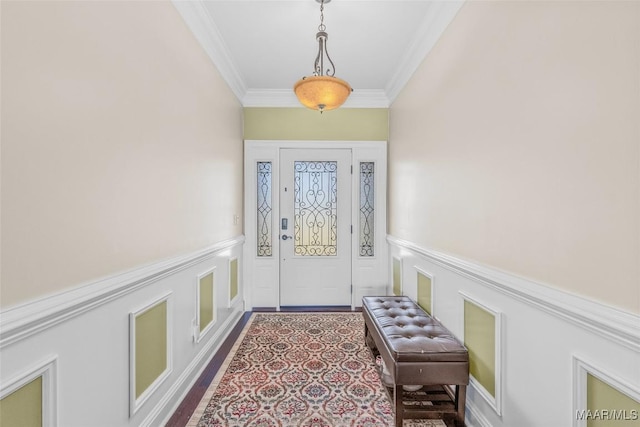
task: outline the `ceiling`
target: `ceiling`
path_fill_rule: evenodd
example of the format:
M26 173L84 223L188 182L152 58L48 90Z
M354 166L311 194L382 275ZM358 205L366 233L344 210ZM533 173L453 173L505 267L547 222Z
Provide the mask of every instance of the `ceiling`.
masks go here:
M175 6L244 107L258 106L287 107L300 106L292 90L293 84L302 77L311 75L318 47L315 37L320 21L320 4L315 0L172 0ZM355 90L343 107L388 107L437 41L465 0L332 0L324 6L324 21L328 35L327 49L336 67L335 76L347 80Z

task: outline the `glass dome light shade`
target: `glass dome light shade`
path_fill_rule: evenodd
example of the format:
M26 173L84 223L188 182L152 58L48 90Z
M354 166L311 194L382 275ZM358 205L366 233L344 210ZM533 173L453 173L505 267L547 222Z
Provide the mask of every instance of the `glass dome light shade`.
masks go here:
M301 104L310 109L323 111L335 109L339 107L344 103L351 93L352 89L348 83L342 79L330 76L312 76L308 77L304 77L294 84L294 91Z

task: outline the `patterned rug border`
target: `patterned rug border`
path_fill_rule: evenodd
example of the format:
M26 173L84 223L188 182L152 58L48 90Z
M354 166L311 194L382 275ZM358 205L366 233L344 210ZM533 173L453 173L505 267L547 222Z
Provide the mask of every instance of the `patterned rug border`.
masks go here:
M219 369L214 378L201 399L185 427L197 427L198 422L202 417L207 406L212 397L214 392L225 373L230 363L242 342L246 334L257 315L263 313L252 313L252 314L240 333L231 349Z
M185 427L196 427L204 414L206 408L221 380L224 376L239 347L242 343L254 320L258 316L303 315L315 314L322 315L340 314L355 315L361 315L361 313L353 311L317 312L301 312L253 312L235 342L203 396L190 418Z

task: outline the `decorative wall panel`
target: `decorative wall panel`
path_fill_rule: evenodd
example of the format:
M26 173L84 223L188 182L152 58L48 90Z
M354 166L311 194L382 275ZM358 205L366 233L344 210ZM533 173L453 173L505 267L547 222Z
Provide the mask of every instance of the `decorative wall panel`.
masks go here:
M394 295L402 295L402 264L400 258L393 257L393 263L392 270L393 278L392 276L393 282L393 291Z
M464 344L469 351L470 373L470 381L496 412L499 416L501 413L501 369L500 364L501 332L501 322L500 313L487 307L462 292L463 306Z
M0 382L0 426L33 427L57 427L57 357L51 357L32 368L22 372L12 379Z
M0 426L40 427L43 426L42 408L42 377L40 376L4 397L0 401Z
M427 313L432 314L432 300L433 302L432 294L433 284L432 280L432 276L422 272L418 271L417 274L417 302Z
M229 287L230 303L238 296L239 290L239 281L238 272L239 274L238 265L238 258L234 258L229 261Z
M573 413L574 427L601 427L635 425L640 422L640 390L629 383L624 379L618 377L574 355L573 359L574 371L574 402Z
M146 400L170 374L172 366L171 351L170 318L169 293L130 315L130 415L134 414Z
M197 329L194 337L197 343L208 332L215 323L216 319L215 288L215 268L198 275L196 286L197 314L196 319Z

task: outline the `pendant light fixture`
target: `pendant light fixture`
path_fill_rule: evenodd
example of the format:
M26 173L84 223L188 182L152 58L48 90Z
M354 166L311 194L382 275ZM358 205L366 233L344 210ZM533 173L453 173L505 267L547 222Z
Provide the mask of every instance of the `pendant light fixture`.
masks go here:
M324 5L332 0L316 0L320 5L320 23L316 37L319 46L314 65L314 71L312 76L304 77L295 83L294 87L294 91L301 104L308 108L321 111L321 112L338 108L344 103L353 90L347 82L334 76L335 72L335 66L328 54L327 47L327 42L328 36L324 22ZM325 57L327 61L325 71Z

